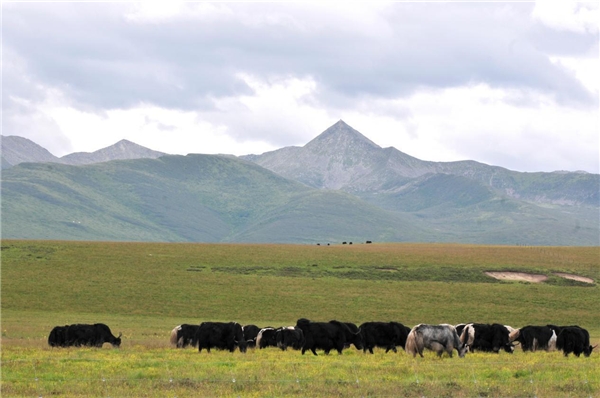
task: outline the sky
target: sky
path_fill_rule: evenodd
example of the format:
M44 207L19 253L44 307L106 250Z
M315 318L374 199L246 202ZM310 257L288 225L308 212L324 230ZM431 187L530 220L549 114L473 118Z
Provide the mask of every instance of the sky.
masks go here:
M288 146L302 146L341 119L381 147L393 147L418 159L434 161L472 160L524 172L567 170L600 173L600 115L599 2L546 1L530 2L231 2L2 2L2 135L27 137L59 157L74 152L92 152L126 139L146 147L171 154L258 154Z

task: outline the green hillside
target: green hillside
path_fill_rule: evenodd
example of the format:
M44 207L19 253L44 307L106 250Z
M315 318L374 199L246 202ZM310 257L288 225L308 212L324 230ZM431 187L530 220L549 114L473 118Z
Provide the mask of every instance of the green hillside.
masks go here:
M359 191L353 195L340 190L315 189L280 176L256 164L232 157L206 155L166 156L156 159L123 160L80 166L45 163L24 163L2 172L2 233L5 238L38 239L193 242L334 243L344 241L448 242L547 245L599 245L598 208L583 206L539 205L510 198L472 179L448 174L429 174L405 183L401 190Z
M501 195L497 191L474 180L459 176L446 174L430 174L414 180L400 191L390 192L363 193L358 196L370 203L391 211L403 211L413 217L414 222L423 227L436 232L438 241L447 241L481 243L542 245L549 244L574 245L600 245L600 232L598 226L599 209L589 206L579 206L539 205Z
M23 164L5 171L2 177L2 230L4 238L90 240L170 241L224 242L229 241L271 242L310 242L347 240L410 240L423 237L424 233L404 216L380 209L343 192L315 190L277 175L253 163L229 157L202 155L188 155L146 159L108 162L85 166L71 166L55 164Z

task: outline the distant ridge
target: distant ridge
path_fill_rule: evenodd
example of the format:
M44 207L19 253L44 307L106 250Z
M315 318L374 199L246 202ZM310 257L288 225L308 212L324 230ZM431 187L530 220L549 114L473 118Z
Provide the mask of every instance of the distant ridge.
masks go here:
M47 150L30 140L19 136L2 136L2 168L8 168L25 162L42 163L48 162L75 165L82 165L105 162L107 161L149 158L153 159L166 155L166 153L151 150L127 140L122 140L113 145L90 153L86 152L78 152L67 155L60 158L53 155Z
M72 153L61 158L62 163L73 165L81 165L97 163L115 160L122 160L147 158L154 159L166 155L166 153L151 150L127 140L123 139L115 144L91 153L83 152Z

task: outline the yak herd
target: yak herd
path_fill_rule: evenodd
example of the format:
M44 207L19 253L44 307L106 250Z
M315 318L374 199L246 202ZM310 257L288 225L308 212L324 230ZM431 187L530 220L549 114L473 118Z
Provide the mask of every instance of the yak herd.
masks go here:
M372 353L375 347L396 352L398 346L414 357L418 354L422 357L425 349L435 351L439 357L445 352L451 357L455 349L461 358L468 352L482 351L498 353L502 350L509 353L513 352L516 345L520 344L523 351L532 351L543 350L547 351L560 350L567 356L572 353L578 357L582 354L589 356L594 348L590 345L589 334L587 330L578 326L527 326L520 329L515 329L507 325L474 323L454 325L445 324L437 325L418 324L412 329L397 322L367 322L360 325L341 321L315 322L302 318L297 321L296 326L259 328L255 325L241 325L235 322L204 322L199 325L183 324L172 329L170 340L173 347L182 348L189 346L197 347L200 352L205 349L209 352L213 348L234 352L236 348L245 353L248 347L256 347L262 349L269 347L277 347L285 351L288 347L303 352L310 351L316 356L319 349L328 355L333 349L341 354L343 350L352 346L359 350Z
M173 347L182 348L190 346L197 347L200 352L204 349L209 352L213 348L222 350L246 352L248 347L268 348L277 347L284 351L288 349L301 350L303 355L307 350L317 355L316 349L328 354L333 350L339 353L353 345L356 349L371 353L375 347L396 352L398 346L414 357L418 354L422 357L425 349L433 351L440 357L446 352L451 358L455 349L462 358L468 352L480 351L498 353L502 350L511 354L518 343L524 352L542 350L548 351L561 350L566 357L570 354L589 356L596 346L591 346L588 331L580 326L528 326L518 329L505 325L473 323L454 325L444 324L436 325L420 324L410 328L398 322L367 322L360 325L333 320L328 322L314 322L302 317L295 326L259 328L255 325L241 325L236 322L204 322L199 325L185 324L174 327L169 340ZM100 323L92 325L78 324L53 327L48 338L48 344L53 347L87 346L100 347L107 342L118 348L121 343L121 334L115 338L107 325Z

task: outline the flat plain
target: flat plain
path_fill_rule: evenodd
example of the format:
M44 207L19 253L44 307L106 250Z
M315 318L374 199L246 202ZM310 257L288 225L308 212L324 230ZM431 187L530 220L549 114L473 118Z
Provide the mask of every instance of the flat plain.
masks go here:
M410 357L405 352L365 354L352 348L339 355L311 355L275 349L249 350L246 354L215 351L209 354L192 349L174 349L169 346L169 333L177 324L207 321L234 321L262 326L293 325L300 316L317 321L336 319L357 324L375 320L400 322L408 326L423 323L497 322L517 327L549 324L577 324L589 330L593 345L600 341L599 291L600 247L551 247L438 244L355 244L288 245L147 243L2 240L2 396L12 396L392 396L600 396L600 361L596 352L589 358L564 357L560 352L523 353L518 346L514 354L469 353L465 358ZM51 328L58 325L98 322L107 323L115 334L123 332L122 347L50 349L46 341ZM485 272L521 272L548 276L543 283L497 281ZM594 280L593 284L563 278L556 273L574 274Z

